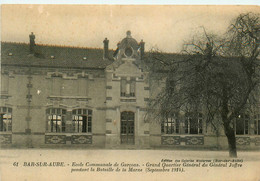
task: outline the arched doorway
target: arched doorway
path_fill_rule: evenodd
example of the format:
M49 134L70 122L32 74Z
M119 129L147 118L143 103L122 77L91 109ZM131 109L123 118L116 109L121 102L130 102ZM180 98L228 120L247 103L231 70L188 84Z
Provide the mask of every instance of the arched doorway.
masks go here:
M121 113L121 127L120 125L121 130L120 132L121 144L134 144L134 118L135 114L133 112L129 112L125 111Z

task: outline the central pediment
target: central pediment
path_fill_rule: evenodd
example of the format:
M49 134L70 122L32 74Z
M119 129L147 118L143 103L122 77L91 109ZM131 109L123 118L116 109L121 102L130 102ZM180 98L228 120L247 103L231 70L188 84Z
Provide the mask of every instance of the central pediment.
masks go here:
M115 70L114 73L118 76L125 76L138 77L142 75L143 74L141 70L135 63L135 59L127 58L123 58L122 61L123 63L118 66Z

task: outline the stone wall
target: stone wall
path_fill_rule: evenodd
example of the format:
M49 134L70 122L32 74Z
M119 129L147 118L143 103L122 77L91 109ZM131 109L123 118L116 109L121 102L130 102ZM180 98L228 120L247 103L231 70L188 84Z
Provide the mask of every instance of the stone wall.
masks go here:
M11 145L15 147L42 147L55 144L57 145L68 144L72 145L83 144L89 145L95 144L96 146L103 147L105 143L105 110L105 89L106 83L104 75L104 71L89 71L79 72L79 70L74 70L39 69L34 68L33 71L28 68L14 67L2 67L2 72L5 72L8 77L8 87L5 87L1 94L5 93L5 97L1 96L0 106L12 108L12 131L7 133L3 132L0 134L1 140L1 144L6 145ZM72 120L72 110L79 108L91 109L93 111L92 120L92 133L80 135L71 133L70 127ZM47 118L46 111L49 108L61 108L66 110L66 128L67 126L66 132L53 134L46 131Z

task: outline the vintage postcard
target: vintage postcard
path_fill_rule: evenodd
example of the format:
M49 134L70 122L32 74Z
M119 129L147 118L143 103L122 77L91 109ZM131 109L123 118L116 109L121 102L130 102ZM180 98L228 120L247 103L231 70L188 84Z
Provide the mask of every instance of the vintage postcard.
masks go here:
M0 181L18 180L27 181L63 180L68 181L89 180L93 181L114 180L144 180L155 181L202 180L221 181L225 180L246 181L260 181L260 54L260 21L259 6L190 6L154 5L52 5L36 4L32 5L5 4L1 6L1 63L0 122Z

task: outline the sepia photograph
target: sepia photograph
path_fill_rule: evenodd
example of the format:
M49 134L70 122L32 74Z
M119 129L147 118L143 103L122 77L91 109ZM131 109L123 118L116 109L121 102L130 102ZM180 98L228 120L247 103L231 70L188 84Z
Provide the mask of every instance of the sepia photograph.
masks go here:
M1 4L1 16L0 135L0 181L14 180L29 181L59 180L68 181L91 180L95 181L112 180L147 180L152 181L169 180L256 181L260 181L260 45L260 6L225 6L221 5L201 6L188 5L184 6L164 5L91 5L39 4Z

